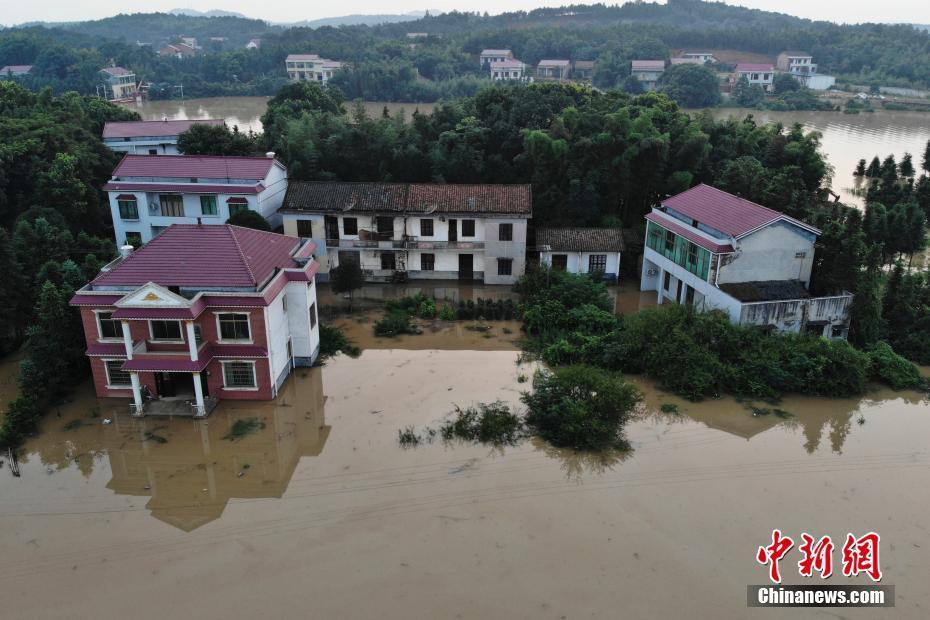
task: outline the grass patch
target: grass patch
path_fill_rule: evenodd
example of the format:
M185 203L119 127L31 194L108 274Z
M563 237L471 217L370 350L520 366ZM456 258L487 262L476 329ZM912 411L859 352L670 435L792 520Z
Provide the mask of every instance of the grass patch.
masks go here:
M410 448L418 446L422 440L419 434L415 430L413 426L409 426L398 430L398 441L402 448Z
M673 414L679 414L679 408L676 404L672 403L664 403L660 406L660 410L662 413Z
M374 335L381 337L395 337L404 334L417 334L421 331L415 327L411 320L411 315L402 310L391 310L381 319L374 324Z
M234 423L229 432L223 439L234 441L240 440L249 435L265 428L265 423L257 418L251 417L238 420Z
M523 420L503 402L497 401L490 404L481 403L475 407L465 408L455 407L454 417L444 422L440 429L440 434L445 441L458 439L496 445L512 445L525 436L525 426Z

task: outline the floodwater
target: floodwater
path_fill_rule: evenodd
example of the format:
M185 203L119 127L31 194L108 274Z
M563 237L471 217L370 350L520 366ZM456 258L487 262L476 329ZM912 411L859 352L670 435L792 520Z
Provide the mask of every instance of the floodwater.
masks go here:
M138 112L144 120L163 120L225 118L227 123L231 127L235 125L242 131L262 132L261 117L266 110L270 97L262 96L244 96L242 97L219 97L178 100L155 100L126 104L126 106ZM386 106L392 116L402 112L409 118L417 109L422 113L432 113L435 103L407 103L375 102L365 101L363 105L368 115L373 118L381 116ZM347 102L345 106L349 114L353 110L354 102Z
M617 617L656 618L689 616L723 618L767 617L745 606L745 585L765 582L766 569L755 562L755 552L778 527L797 539L802 531L842 538L846 532L880 532L884 583L896 585L896 610L843 610L843 618L925 618L930 604L927 516L930 506L930 407L920 393L876 391L861 399L787 398L778 406L789 414L753 415L749 404L723 399L693 404L659 392L648 382L636 379L646 403L626 429L632 451L591 457L532 440L502 449L438 442L403 450L397 443L398 428L436 426L453 407L500 399L516 407L534 366L519 363L517 351L415 350L366 349L357 360L338 355L321 368L296 371L275 403L223 403L207 421L126 418L124 401L97 401L85 385L72 402L47 418L42 433L25 446L19 479L0 469L0 570L5 612L24 617L166 617L196 615L209 618L271 616L418 618L538 618ZM235 442L226 438L235 420L252 418L265 426ZM791 617L833 617L835 610L793 610ZM781 565L787 583L798 583L793 557ZM657 412L665 403L679 405L677 415ZM830 583L867 583L834 576Z
M891 111L880 110L875 112L850 115L838 112L798 111L786 112L764 111L748 109L720 108L711 111L715 118L735 117L740 119L751 113L758 122L778 122L788 127L796 123L801 123L806 131L816 131L822 134L822 148L834 170L832 190L841 196L842 201L851 205L862 205L864 201L853 192L861 182L852 175L859 160L863 158L869 161L876 155L881 159L892 153L898 162L906 151L911 153L918 168L930 135L930 114L921 112Z

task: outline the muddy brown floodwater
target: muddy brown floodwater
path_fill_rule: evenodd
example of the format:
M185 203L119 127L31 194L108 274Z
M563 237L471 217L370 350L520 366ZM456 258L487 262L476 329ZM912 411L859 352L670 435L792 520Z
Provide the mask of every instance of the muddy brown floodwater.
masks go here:
M557 618L773 617L746 605L746 584L764 583L766 572L753 558L776 526L793 535L880 532L884 583L897 586L895 610L843 610L843 618L927 618L930 569L927 515L930 510L930 407L919 393L876 391L861 399L788 398L778 406L791 416L753 415L748 404L728 399L692 404L659 392L648 382L637 380L646 404L626 430L633 451L588 458L532 439L505 449L436 442L405 451L397 445L398 428L435 426L453 406L501 399L516 406L534 367L517 363L517 351L366 349L358 359L339 356L320 368L295 372L274 404L222 404L207 421L127 418L124 401L97 401L87 386L43 423L43 433L25 446L20 479L0 468L0 579L4 617L72 617ZM253 420L254 432L236 441L227 438L236 420ZM835 610L791 610L791 618L836 617ZM787 583L799 582L792 557L781 565ZM663 403L677 404L678 414L657 413Z

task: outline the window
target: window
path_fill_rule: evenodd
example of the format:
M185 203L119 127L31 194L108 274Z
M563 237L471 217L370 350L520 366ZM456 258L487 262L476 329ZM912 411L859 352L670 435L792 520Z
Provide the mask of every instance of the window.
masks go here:
M249 318L248 313L222 313L217 315L219 330L220 340L232 340L247 341L251 340Z
M157 149L149 149L148 152L149 155L157 155L158 153Z
M201 214L204 216L217 216L218 212L217 197L214 195L201 195L200 198Z
M351 217L343 217L343 233L346 235L357 235L358 233L357 218Z
M118 200L118 206L120 218L122 220L139 220L137 201L135 200Z
M183 200L181 195L160 195L160 211L162 216L173 217L183 217L184 213Z
M552 269L558 271L567 271L567 254L553 254L551 261Z
M670 231L666 231L665 236L665 252L673 252L675 244L675 234Z
M461 231L462 237L475 237L475 220L471 219L465 219L461 221Z
M664 290L668 291L670 288L670 274L669 272L665 272L664 277L664 281L663 286Z
M589 272L594 273L599 272L601 273L606 272L606 254L593 254L589 256Z
M183 340L180 321L151 320L150 325L151 340L156 341L178 341Z
M111 388L127 388L132 386L131 381L130 372L121 370L124 360L106 360L105 365L107 380L107 386Z
M312 221L308 220L297 220L297 231L298 237L305 238L310 238L313 236L312 231Z
M393 252L382 252L380 255L380 262L382 270L395 270L396 266L395 255Z
M311 329L315 328L317 323L317 311L315 302L311 304L309 311L310 323Z
M498 237L500 241L513 241L513 223L503 223L499 225L499 235Z
M393 236L393 225L394 217L378 216L376 219L376 226L379 236L383 238L389 238Z
M98 312L97 315L100 339L123 339L123 334L121 321L112 319L112 312Z
M420 236L433 236L434 232L433 219L427 219L420 219Z
M125 236L125 240L126 244L131 245L135 248L141 247L142 243L141 233L137 232L126 231Z
M795 257L796 258L801 259L806 258L806 252L802 252L796 252Z
M253 362L223 362L224 387L236 389L256 389L255 368Z
M243 212L248 211L248 203L243 203L237 202L235 203L228 203L229 212L230 216L232 216Z
M508 276L512 275L512 267L513 259L507 258L497 258L498 276Z
M688 242L687 257L687 261L688 265L693 266L697 264L698 260L698 247L694 243Z
M421 270L426 271L433 271L435 268L435 254L431 253L423 253L420 258L421 264Z

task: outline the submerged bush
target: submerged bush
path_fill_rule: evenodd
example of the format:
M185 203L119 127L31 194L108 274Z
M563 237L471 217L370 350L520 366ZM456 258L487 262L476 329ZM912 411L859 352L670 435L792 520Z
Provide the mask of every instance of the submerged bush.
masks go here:
M394 337L403 334L417 333L411 321L411 316L402 310L392 310L384 317L374 324L374 332L376 336L383 337Z
M635 387L628 383L620 376L601 369L582 365L575 365L556 369L552 372L541 371L535 376L533 384L534 392L524 394L521 398L528 408L526 424L542 437L555 445L583 450L597 450L629 447L623 437L623 427L639 401L641 397Z
M360 349L352 344L345 335L343 331L338 328L320 323L320 351L316 362L320 363L326 359L342 352L351 357L358 357L361 353Z
M489 404L482 403L474 407L462 409L456 405L453 418L444 422L440 428L440 432L444 440L448 441L454 438L470 441L475 441L497 445L513 444L523 437L525 428L522 419L515 413L511 411L508 405L500 401Z
M0 446L7 447L16 447L29 435L36 431L42 414L35 401L27 397L19 397L9 402L7 409L0 424Z
M448 305L443 305L439 311L439 318L444 321L452 321L456 320L456 311L452 306Z
M916 388L923 384L923 380L917 367L901 356L896 354L887 342L879 342L869 351L870 365L870 375L874 378L882 381L895 389Z

